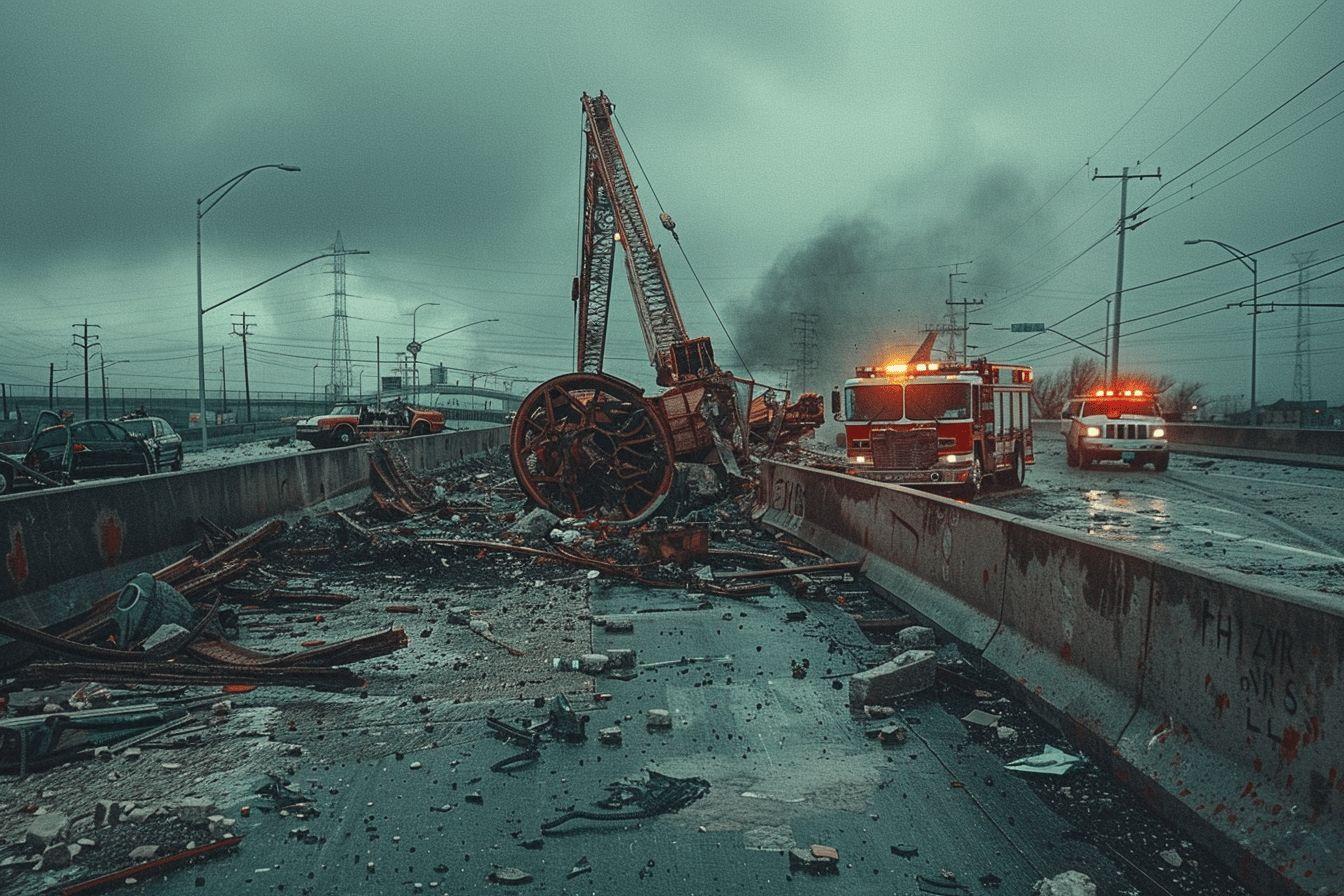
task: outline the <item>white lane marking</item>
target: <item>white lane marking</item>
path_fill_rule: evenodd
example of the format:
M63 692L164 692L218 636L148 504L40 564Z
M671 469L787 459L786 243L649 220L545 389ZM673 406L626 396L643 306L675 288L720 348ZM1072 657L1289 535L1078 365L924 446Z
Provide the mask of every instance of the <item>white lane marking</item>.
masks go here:
M1193 526L1187 526L1186 529L1219 536L1240 543L1251 543L1294 553L1315 557L1334 562L1344 562L1344 556L1333 555L1274 542L1203 527Z
M1324 489L1336 491L1344 491L1344 487L1326 485L1314 483L1298 482L1264 478L1260 477L1214 472L1210 471L1208 475L1245 480L1260 483L1264 483L1298 487L1306 489Z

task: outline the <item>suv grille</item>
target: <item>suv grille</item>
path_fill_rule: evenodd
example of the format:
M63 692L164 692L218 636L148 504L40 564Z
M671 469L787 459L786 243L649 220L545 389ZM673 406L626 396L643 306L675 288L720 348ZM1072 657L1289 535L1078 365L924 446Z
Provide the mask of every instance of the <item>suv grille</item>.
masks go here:
M874 467L881 469L927 469L936 463L938 455L938 440L936 428L925 428L910 430L873 430L871 439Z
M1121 423L1119 424L1106 424L1105 429L1105 437L1117 439L1143 439L1148 438L1148 424Z

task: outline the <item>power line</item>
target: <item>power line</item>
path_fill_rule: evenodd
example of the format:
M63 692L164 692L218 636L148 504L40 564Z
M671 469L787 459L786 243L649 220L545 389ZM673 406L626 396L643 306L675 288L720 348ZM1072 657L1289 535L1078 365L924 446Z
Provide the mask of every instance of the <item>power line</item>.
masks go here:
M1190 166L1178 174L1163 182L1142 204L1147 205L1164 189L1190 172L1235 142L1268 119L1340 67L1344 65L1344 60L1340 60L1305 86L1300 89L1269 112Z
M1145 154L1143 158L1149 158L1164 147L1172 140L1192 124L1235 87L1276 50L1330 0L1321 0L1321 2L1309 12L1248 68L1212 100L1193 116L1149 152Z

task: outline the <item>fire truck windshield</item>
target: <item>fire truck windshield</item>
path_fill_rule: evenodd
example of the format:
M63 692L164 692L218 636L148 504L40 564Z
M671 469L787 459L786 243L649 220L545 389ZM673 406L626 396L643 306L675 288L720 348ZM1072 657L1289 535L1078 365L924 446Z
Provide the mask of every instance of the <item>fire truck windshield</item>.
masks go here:
M1087 399L1079 416L1104 416L1115 418L1124 415L1133 415L1153 417L1160 416L1154 399L1150 397L1115 397Z
M971 385L964 383L914 383L906 386L906 418L913 420L962 420L971 417Z
M885 421L900 420L902 416L902 389L900 385L875 384L849 387L845 389L845 415L847 419L859 421Z

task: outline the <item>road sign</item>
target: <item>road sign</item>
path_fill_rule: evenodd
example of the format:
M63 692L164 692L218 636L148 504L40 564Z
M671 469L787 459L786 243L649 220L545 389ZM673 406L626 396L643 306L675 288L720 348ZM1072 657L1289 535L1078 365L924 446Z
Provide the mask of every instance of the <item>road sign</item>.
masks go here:
M406 348L409 353L414 356L418 354L422 347L422 344L413 340L407 344Z
M1015 323L1011 325L1011 332L1042 332L1046 331L1046 326L1042 323Z

